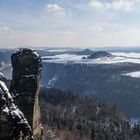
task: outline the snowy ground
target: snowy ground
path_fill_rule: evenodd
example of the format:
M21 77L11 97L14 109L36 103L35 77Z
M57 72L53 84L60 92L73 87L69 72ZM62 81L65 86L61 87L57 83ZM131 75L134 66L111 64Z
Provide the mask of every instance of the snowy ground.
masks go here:
M83 57L87 57L86 55L82 55L68 54L64 54L52 56L46 56L42 58L44 58L43 62L55 63L72 64L111 64L124 63L128 62L131 63L135 63L140 64L140 53L123 53L125 52L120 53L119 51L119 53L115 52L117 53L113 53L111 54L115 57L103 57L96 59L82 59ZM123 74L123 75L132 77L136 78L140 78L140 71L134 71L134 72ZM49 59L51 60L45 60L45 58Z
M124 74L122 75L129 76L135 78L140 78L140 71L137 71L133 72Z
M132 63L136 63L140 64L140 53L113 53L111 54L115 56L113 57L104 57L96 59L81 59L84 57L88 57L84 55L80 56L82 55L68 54L64 54L52 56L47 56L42 58L50 58L50 60L43 60L44 62L57 63L78 63L93 64L108 64L121 63L128 62Z
M112 55L121 56L129 57L140 58L140 53L136 53L132 52L130 53L118 52L114 52L116 53L112 53Z

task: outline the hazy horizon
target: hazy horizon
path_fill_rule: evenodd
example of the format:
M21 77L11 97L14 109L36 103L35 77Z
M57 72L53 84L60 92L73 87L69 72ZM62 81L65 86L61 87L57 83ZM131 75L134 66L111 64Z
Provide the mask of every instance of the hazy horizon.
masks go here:
M17 0L1 0L0 3L0 48L15 48L23 46L31 46L36 47L40 46L53 47L77 47L83 48L106 47L121 46L125 47L130 46L140 46L140 38L139 40L140 32L139 16L140 8L140 0L76 0L59 0L61 1L53 0L23 0L25 1Z

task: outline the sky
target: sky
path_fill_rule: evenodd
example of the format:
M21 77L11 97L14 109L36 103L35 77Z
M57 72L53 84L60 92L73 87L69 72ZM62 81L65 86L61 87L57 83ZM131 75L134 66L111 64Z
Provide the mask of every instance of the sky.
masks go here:
M25 46L46 47L96 47L131 46L140 46L140 0L0 0L0 48L19 47Z

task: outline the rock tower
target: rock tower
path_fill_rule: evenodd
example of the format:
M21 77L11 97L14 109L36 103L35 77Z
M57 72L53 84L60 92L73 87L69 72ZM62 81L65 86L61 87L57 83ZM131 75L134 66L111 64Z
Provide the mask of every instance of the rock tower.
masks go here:
M12 77L12 79L10 87L10 91L16 98L16 103L21 110L24 114L32 129L34 135L37 140L39 139L41 132L41 120L39 104L38 96L39 92L39 88L40 74L42 65L40 56L33 50L25 48L21 48L23 49L19 49L16 53L12 54L11 58L13 70Z

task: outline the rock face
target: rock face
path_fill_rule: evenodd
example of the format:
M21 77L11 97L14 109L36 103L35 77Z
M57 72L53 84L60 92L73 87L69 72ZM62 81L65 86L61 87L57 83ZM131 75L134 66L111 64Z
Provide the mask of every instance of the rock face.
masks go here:
M16 98L16 103L24 114L28 121L33 131L35 138L36 140L40 136L41 130L41 119L38 99L39 89L39 85L40 73L42 65L40 56L34 51L30 49L25 48L23 49L19 49L19 51L18 51L11 56L13 70L12 79L10 87L10 91L17 99Z
M21 111L15 105L13 101L13 99L6 86L4 82L0 80L0 140L21 140L25 139L30 140L34 140L31 129L26 119Z

